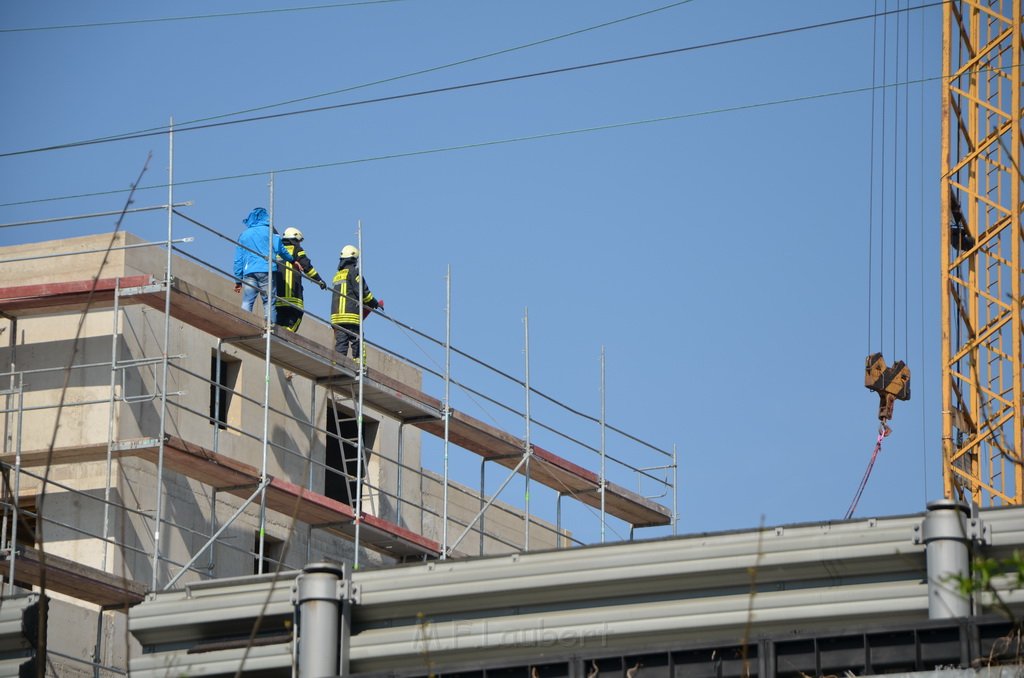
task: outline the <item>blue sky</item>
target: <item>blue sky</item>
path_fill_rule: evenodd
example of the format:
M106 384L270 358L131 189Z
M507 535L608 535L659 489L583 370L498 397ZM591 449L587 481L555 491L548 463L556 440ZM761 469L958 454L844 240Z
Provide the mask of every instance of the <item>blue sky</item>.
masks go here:
M524 376L524 313L529 315L530 385L586 413L599 414L601 349L606 351L606 421L664 449L678 448L680 533L842 518L875 444L877 398L863 387L863 360L870 350L910 363L914 400L901 404L856 515L914 513L941 495L938 238L940 7L863 20L564 73L175 134L175 200L194 202L187 214L234 237L251 207L268 205L268 177L275 172L275 225L301 227L313 263L329 273L362 220L365 276L394 318L443 339L446 269L451 266L453 344L521 380ZM694 0L683 2L406 0L216 17L210 14L311 7L286 0L175 2L7 2L1 7L0 223L119 209L150 151L153 156L141 186L165 185L169 155L166 135L13 156L4 154L191 121L363 85L552 38L644 13L649 14L469 63L249 114L276 113L413 93L769 33L909 7L909 0ZM374 318L369 337L436 370L442 354L423 340ZM0 231L1 244L111 230L113 219ZM523 391L458 360L455 377L521 411ZM597 447L599 429L531 398L533 416ZM233 248L181 220L175 236L197 236L187 252L227 269ZM456 392L452 405L522 436L523 424L479 397ZM534 442L597 470L598 458L534 425ZM164 238L165 217L156 214L130 217L123 227L150 239ZM593 513L567 502L563 520L582 534L594 535ZM609 451L639 466L655 463L642 450L609 436ZM452 458L453 475L475 484L479 469L474 457ZM191 16L205 18L31 31L17 29ZM533 507L553 520L554 495L533 487ZM165 187L139 191L136 206L164 204ZM327 312L328 296L316 289L306 305L319 316ZM424 439L426 465L439 469L439 445ZM926 79L926 83L870 90L873 85ZM508 500L518 502L524 487L513 483ZM636 487L616 468L612 480Z

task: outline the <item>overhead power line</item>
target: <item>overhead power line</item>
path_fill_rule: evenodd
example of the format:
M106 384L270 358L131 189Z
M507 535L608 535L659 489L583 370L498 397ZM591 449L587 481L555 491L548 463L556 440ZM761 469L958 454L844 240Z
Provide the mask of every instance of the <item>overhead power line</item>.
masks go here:
M507 48L451 62L398 75L358 84L339 89L273 103L180 122L184 126L242 115L354 91L443 70L542 45L622 23L687 4L695 0L679 0L679 1L627 16ZM91 142L119 139L120 136L153 132L166 132L169 128L165 125L85 140Z
M313 113L439 94L584 70L723 46L851 23L893 14L939 6L950 0L942 0L910 8L903 8L768 32L648 53L535 72L454 85L299 110L251 117L235 120L176 127L175 133L187 132L252 122L263 121ZM51 146L0 153L0 157L6 157L149 137L166 134L167 130L133 133L96 140L73 142Z
M942 75L899 83L891 83L776 100L719 108L696 112L638 120L496 140L398 153L279 169L271 169L232 175L174 182L176 187L240 179L253 177L330 168L363 163L428 155L530 141L680 120L829 98L868 92L882 87L900 87L940 80ZM4 203L0 203L0 207L7 207L126 193L128 189L112 190ZM166 183L137 188L138 191L168 188Z
M359 0L352 2L327 4L289 8L280 8L198 15L114 21L34 27L6 28L0 29L0 33L32 32L132 25L209 19L294 12L353 7L358 6L401 2L406 0Z

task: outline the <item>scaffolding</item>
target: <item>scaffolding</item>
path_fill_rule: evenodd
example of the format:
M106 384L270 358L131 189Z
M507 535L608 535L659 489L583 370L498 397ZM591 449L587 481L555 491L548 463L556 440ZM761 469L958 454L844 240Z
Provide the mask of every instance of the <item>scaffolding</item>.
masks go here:
M6 258L4 265L57 256L102 258L100 270L90 277L0 288L0 314L7 320L9 364L0 375L4 408L2 571L7 596L18 586L42 586L109 609L126 609L149 592L216 575L215 546L254 560L256 574L281 567L298 524L304 525L307 560L316 534L351 541L354 567L370 552L392 560L462 557L496 551L528 551L539 543L564 548L584 542L563 527L563 498L571 498L598 518L602 543L609 517L628 525L630 540L636 528L661 526L676 532L677 450L664 450L605 422L604 358L601 354L601 414L591 417L530 386L529 325L524 313L524 378L518 378L452 346L450 315L451 275L447 273L445 337L442 341L380 312L375 316L443 353L443 369L436 369L360 336L374 350L365 366L306 336L273 325L269 306L258 319L188 278L197 275L229 286L232 275L187 250L195 237L174 235L180 222L237 248L239 242L181 210L189 203L174 203L172 171L167 203L130 212L166 211L166 238L137 241L116 229L107 247ZM18 319L70 312L80 313L68 361L59 365L23 367L19 353L33 346L18 343ZM91 418L102 409L108 420L105 442L56 445L62 414L79 407ZM525 407L522 411L454 377L453 358L521 391ZM439 479L403 456L408 426L431 435L441 444L442 472ZM210 375L188 368L188 352L175 344L175 328L188 326L215 340ZM208 488L210 523L189 525L176 517L176 483ZM114 478L128 460L140 461L153 477L153 510L129 504L119 487L143 494L149 490ZM452 388L522 423L522 437L453 407ZM450 445L480 458L480 487L471 493L449 476ZM99 544L102 558L75 559L46 553L46 531ZM538 420L531 409L541 401L590 426L599 445ZM102 505L100 526L65 516L42 505L49 489L74 502ZM397 455L393 460L377 452L367 432L368 411L397 423ZM242 356L263 361L261 396L223 377ZM52 470L86 462L103 462L103 483L84 492L72 477L53 477ZM308 406L277 407L271 391L298 377L309 384ZM55 429L49 444L26 445L25 416L51 415ZM109 358L95 359L101 334L93 330L87 349L79 350L84 325L110 314ZM531 514L530 484L539 484L555 492L554 523ZM231 543L224 534L244 515L255 519L258 541L250 547ZM573 455L599 460L599 473L536 443L537 429L572 449ZM163 249L162 274L129 272L129 256ZM286 517L287 537L272 554L267 542L268 510ZM125 350L148 344L127 319L129 311L144 317L140 324L163 338L143 356ZM159 413L152 431L138 422L136 435L126 435L126 411L141 411L144 406ZM67 401L68 384L105 382L106 396ZM522 514L498 501L512 481L525 483ZM229 404L262 412L260 431L227 415ZM63 385L55 402L28 398L34 381ZM390 488L368 478L369 456L389 465ZM151 563L147 583L126 575L128 558ZM608 453L606 439L611 434L635 452L629 460ZM183 382L210 389L210 411L203 411ZM210 427L208 443L179 433L196 421ZM433 482L441 487L440 507L426 506L423 488ZM304 433L302 440L276 440L270 423ZM101 269L115 251L121 254L123 270L108 277ZM326 491L328 481L354 487L344 502ZM218 520L218 504L227 495L238 498L228 519ZM521 540L490 526L522 520ZM259 446L259 464L239 459L236 450ZM306 310L305 322L329 331L330 321ZM498 488L488 495L486 480L499 467L504 470ZM24 504L22 482L40 488L33 504ZM327 446L341 454L341 467L327 464ZM424 378L442 387L443 397L429 396ZM124 210L51 220L83 219L129 213ZM636 481L636 491L609 479L624 476ZM324 440L324 461L312 458L318 440ZM123 535L130 526L147 526L131 538ZM171 550L188 552L189 559L175 560ZM462 504L461 517L449 510L457 499ZM0 228L31 226L41 222L18 222ZM171 549L171 536L188 544ZM282 472L270 472L272 455ZM466 501L476 502L476 511L466 512Z

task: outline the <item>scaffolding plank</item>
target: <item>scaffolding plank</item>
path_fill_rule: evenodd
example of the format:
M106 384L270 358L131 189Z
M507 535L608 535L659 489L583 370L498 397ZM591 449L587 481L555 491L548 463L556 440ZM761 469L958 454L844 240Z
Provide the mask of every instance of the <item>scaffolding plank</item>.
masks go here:
M449 423L449 440L459 446L510 469L515 468L522 456L526 445L525 441L462 412L453 410ZM600 508L600 479L598 475L536 445L531 445L534 457L544 463L530 465L530 478L558 491L569 494L581 502L596 508ZM605 511L637 527L655 526L671 524L672 515L670 509L613 483L607 483L605 490ZM444 435L443 421L423 421L414 423L419 428L440 437Z
M168 435L163 459L166 467L242 498L247 498L259 483L260 473L255 467ZM325 526L326 530L350 537L354 536L355 511L349 505L309 490L279 478L272 478L267 490L267 504L268 508L313 526ZM382 553L403 557L440 554L440 545L407 529L375 516L363 514L360 541ZM150 449L150 457L156 451Z
M52 554L45 554L34 548L18 546L16 553L16 579L30 583L34 586L41 586L44 571L46 590L55 591L102 606L112 608L123 608L142 602L147 590L143 584ZM6 559L0 560L0 574L7 576L10 561Z

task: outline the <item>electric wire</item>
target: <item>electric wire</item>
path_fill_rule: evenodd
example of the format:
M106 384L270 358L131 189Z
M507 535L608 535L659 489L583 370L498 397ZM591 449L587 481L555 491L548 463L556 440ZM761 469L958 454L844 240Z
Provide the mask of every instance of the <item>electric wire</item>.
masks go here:
M14 28L0 28L0 33L11 33L34 32L74 29L134 25L235 17L286 13L316 10L342 8L400 2L408 0L357 0L352 2L327 4L289 8L278 8L199 15L188 15L184 16L88 23Z
M899 119L900 105L899 89L894 90L893 113L892 176L893 193L892 208L892 270L893 274L891 290L892 336L893 341L892 345L893 357L895 361L898 349L897 338L898 334L897 317L899 280L897 270L897 264L899 257L898 228L898 210L900 193L899 184L900 180L898 158L900 139ZM894 32L895 50L894 78L898 80L900 75L900 60L901 26L900 17L897 13L895 20L895 28ZM900 0L896 0L896 6L900 7Z
M502 139L388 154L286 168L264 170L192 180L176 181L175 186L195 185L264 176L270 173L280 174L323 169L380 161L422 156L532 141L682 120L783 105L787 105L868 92L877 88L907 86L918 82L912 82L862 87L761 102L711 109L695 112L630 121ZM0 208L65 200L124 194L129 189L110 190L0 203ZM137 188L138 191L166 189L167 184L155 184ZM942 76L935 76L926 80L940 80Z
M339 89L215 115L183 121L178 125L191 125L270 109L354 91L430 73L436 72L549 43L625 22L693 2L695 0L682 0L660 7L572 31L487 53L436 66L358 84ZM92 141L115 140L126 134L138 134L152 132L167 132L168 126L162 125L154 127L88 140Z
M925 355L925 275L924 270L925 252L925 197L923 176L918 181L919 197L919 218L918 222L920 258L919 267L919 289L920 293L919 306L920 325L919 330L921 365L926 364ZM922 478L923 488L923 503L927 504L928 494L928 478L927 423L927 391L925 377L926 370L918 370L918 391L921 395L921 447L923 470ZM919 88L919 166L924 169L925 163L924 138L925 116L925 86L922 82ZM920 77L924 77L926 72L925 63L925 14L920 13Z
M872 35L872 81L871 100L869 161L868 228L867 305L868 314L867 325L867 334L868 338L866 355L870 356L872 352L872 326L873 316L872 303L873 299L872 286L874 274L873 270L874 202L874 186L875 182L874 165L874 159L876 139L875 132L876 111L877 57L877 17L873 20ZM878 14L878 0L874 0L874 13Z
M872 18L876 14L858 16L709 42L670 49L545 70L398 94L279 113L248 117L237 120L214 122L176 127L174 133L179 133L263 121L379 103L453 92L574 72L639 61L791 34L852 23ZM94 140L86 140L0 153L0 158L17 156L148 137L166 134L166 130L112 136ZM942 0L927 4L923 4L912 9L887 11L882 14L887 15L902 11L914 11L943 4L950 0Z
M880 330L880 351L885 354L885 296L886 274L886 218L886 153L887 123L886 119L887 101L888 64L887 53L888 31L888 15L882 21L882 96L880 120L881 129L880 152L881 165L880 186L880 267L879 302ZM884 0L883 8L888 9L888 0Z

